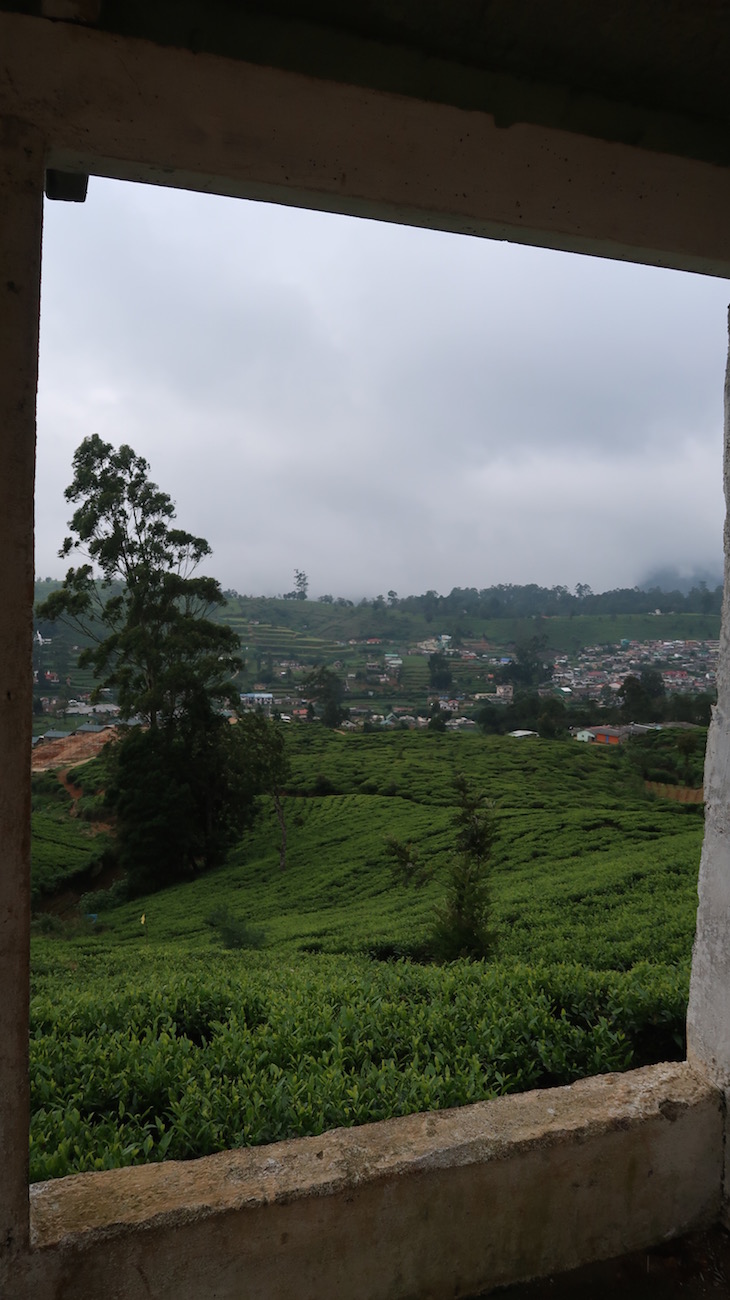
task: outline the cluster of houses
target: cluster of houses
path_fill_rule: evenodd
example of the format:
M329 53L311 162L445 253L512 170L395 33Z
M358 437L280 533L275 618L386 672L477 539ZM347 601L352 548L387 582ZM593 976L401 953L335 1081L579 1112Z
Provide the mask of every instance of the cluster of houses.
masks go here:
M666 692L697 694L715 689L719 643L715 641L681 640L656 640L643 642L624 640L617 646L589 646L570 656L557 657L551 681L540 688L540 695L560 695L567 700L593 700L605 704L613 702L627 676L649 667L660 671ZM349 644L364 648L366 656L357 673L345 654L330 666L341 675L346 693L354 700L344 730L358 730L365 727L425 729L432 718L394 701L403 670L403 656L396 650L385 650L379 637ZM472 661L485 688L466 695L452 686L449 692L429 693L429 706L437 700L449 731L470 731L478 725L467 715L486 699L509 705L514 687L499 680L499 669L510 662L509 656L497 654L481 642L455 648L449 635L443 633L418 643L408 653L429 656L439 652L452 660ZM312 716L311 703L297 691L296 678L309 670L293 658L275 664L279 677L287 679L274 689L258 688L240 695L241 707L281 717L286 722L305 721ZM111 723L119 714L118 706L108 699L92 705L87 695L67 701L50 697L41 700L45 712L55 712L62 708L67 717L78 717L84 728L100 728ZM597 726L576 733L576 739L589 743L618 744L632 732L628 727ZM57 674L46 671L42 676L49 686L57 684ZM356 697L365 698L364 707L355 707Z
M594 699L618 694L627 675L638 675L645 667L659 670L667 693L698 694L715 689L719 642L694 640L641 642L624 640L618 647L585 647L571 659L564 655L556 660L553 673L553 684L564 693L575 698Z
M375 713L365 709L351 709L348 721L342 724L342 728L348 730L362 730L366 722L369 726L390 729L422 730L427 728L431 720L430 716L415 715L402 708L395 707L392 711L385 714ZM445 729L451 731L469 731L478 729L476 721L464 716L452 716L445 721Z
M588 646L572 656L560 656L555 662L552 679L539 689L544 696L559 694L565 699L613 702L627 676L648 667L660 670L666 691L697 694L715 689L718 641L623 641L618 646ZM453 660L479 661L479 668L483 666L484 690L472 694L439 692L439 708L449 716L445 726L450 730L471 730L477 725L465 714L486 700L509 704L513 698L513 685L498 681L499 669L511 660L479 644L455 648L449 635L443 634L421 641L409 651L427 657L438 652ZM331 666L342 675L346 692L354 696L392 696L399 683L404 660L400 652L383 650L380 638L368 638L363 644L366 655L363 672L348 671L350 665L344 656ZM342 725L345 730L361 729L365 724L376 727L422 729L428 726L431 717L392 702L389 711L378 711L375 697L371 706L351 707L349 721ZM311 715L307 700L279 691L254 690L241 696L243 707L278 713L288 721L304 720ZM618 744L630 734L627 728L602 726L585 729L576 738L591 743ZM303 668L292 660L278 665L282 676Z

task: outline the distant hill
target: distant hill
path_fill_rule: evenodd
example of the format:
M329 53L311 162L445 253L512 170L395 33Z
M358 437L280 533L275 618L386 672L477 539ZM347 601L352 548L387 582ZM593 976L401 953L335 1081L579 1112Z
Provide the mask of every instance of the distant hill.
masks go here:
M404 652L418 642L447 634L455 647L474 641L507 648L538 635L544 636L547 651L572 654L586 645L615 644L624 638L631 640L716 639L719 635L722 588L692 587L689 592L630 589L595 594L585 585L572 593L563 587L546 588L505 584L487 589L454 589L446 597L432 591L420 596L378 598L356 604L341 598L317 600L244 596L229 590L225 607L214 615L231 624L239 634L252 675L260 675L270 660L292 660L304 664L350 658L354 652L349 643L388 643ZM72 692L90 689L92 678L76 668L78 648L85 640L63 624L37 623L35 630L49 642L34 641L34 664L41 680L46 669L56 673ZM44 599L57 584L46 580L36 584L36 603Z
M618 643L623 638L642 641L652 640L717 639L720 626L719 608L708 612L678 610L657 615L652 604L645 610L592 612L583 607L565 614L519 614L507 610L501 615L487 616L449 607L449 598L441 598L434 611L418 608L418 598L408 598L394 607L375 607L367 601L355 606L339 606L318 601L283 601L278 599L234 597L219 615L237 630L249 660L292 658L308 664L324 657L346 660L352 652L348 642L388 642L403 651L410 645L443 634L450 636L454 646L481 641L494 647L507 647L524 642L537 634L545 636L547 650L572 654L586 645Z

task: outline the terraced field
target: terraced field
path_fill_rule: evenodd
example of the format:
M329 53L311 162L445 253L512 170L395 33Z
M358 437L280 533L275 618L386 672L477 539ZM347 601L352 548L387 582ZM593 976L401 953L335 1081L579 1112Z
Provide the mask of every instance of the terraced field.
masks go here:
M285 802L289 833L286 871L279 871L276 818L264 799L259 820L218 872L107 910L97 896L93 927L33 940L32 1071L34 1112L31 1153L33 1177L204 1152L465 1101L681 1055L702 826L701 809L650 798L625 756L564 742L405 732L352 736L307 726L289 733L293 773ZM494 800L495 839L491 883L495 947L491 960L436 965L423 958L453 849L454 775L461 770ZM433 879L418 890L393 878L387 836L410 842L433 867ZM245 946L225 950L220 916L230 917Z

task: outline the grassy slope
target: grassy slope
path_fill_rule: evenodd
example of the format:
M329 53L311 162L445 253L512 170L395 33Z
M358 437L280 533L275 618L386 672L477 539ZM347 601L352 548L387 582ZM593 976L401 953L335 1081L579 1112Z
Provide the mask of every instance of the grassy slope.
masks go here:
M145 912L150 940L209 944L206 915L223 905L266 929L268 944L276 949L366 953L392 945L406 952L423 941L433 904L442 892L443 867L448 857L452 774L461 769L495 800L494 908L501 956L516 959L578 960L589 966L622 969L652 957L674 962L690 956L702 822L697 810L650 800L623 756L565 742L408 733L341 737L313 728L294 743L292 795L287 801L289 844L287 871L279 872L276 822L267 804L258 824L219 872L119 909L102 918L109 927L106 942L140 943L140 911ZM393 885L385 848L389 833L413 842L437 867L435 880L420 892ZM315 788L331 792L311 797Z
M33 775L32 786L31 841L31 901L34 909L66 887L86 878L94 870L104 846L104 838L98 836L94 827L80 818L71 816L71 800L52 772Z
M220 871L101 916L107 928L68 942L34 939L31 1062L32 1095L31 1166L33 1179L169 1157L186 1158L219 1149L464 1102L680 1054L702 826L699 812L648 799L624 755L566 743L411 733L339 737L314 728L292 733L294 776L288 806L290 849L287 871L279 874L275 820L268 812ZM500 952L495 962L432 967L372 960L368 953L407 951L422 939L442 883L449 840L451 777L459 768L494 796L498 833L494 862L494 909ZM420 893L392 884L383 844L387 832L411 839L437 863L436 879ZM212 940L204 917L221 905L265 928L269 944L262 952L223 952Z
M422 615L394 609L375 610L370 606L345 609L313 600L304 602L257 598L231 600L221 616L234 625L246 646L282 656L300 654L307 657L327 652L336 654L336 642L347 644L350 640L376 636L402 646L443 633L484 640L497 647L527 640L537 632L546 634L548 646L556 651L573 652L588 644L617 644L623 638L638 640L669 639L716 639L719 635L719 615L684 614L648 615L578 615L574 617L484 619L468 616L435 617L430 623Z

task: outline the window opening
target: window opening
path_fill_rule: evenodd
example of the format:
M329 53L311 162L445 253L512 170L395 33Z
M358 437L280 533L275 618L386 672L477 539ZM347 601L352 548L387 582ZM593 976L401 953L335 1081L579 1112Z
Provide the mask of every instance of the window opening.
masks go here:
M208 538L214 554L205 567L227 591L248 664L241 692L269 708L286 687L293 751L287 786L288 866L280 873L271 807L221 870L144 899L114 904L113 869L63 911L42 898L35 923L36 1017L56 1005L42 1050L52 1062L72 1025L81 1052L65 1108L77 1112L82 1165L65 1164L51 1135L35 1177L248 1144L529 1087L675 1055L689 958L686 917L701 840L699 817L643 796L648 760L630 773L618 736L595 726L617 690L600 651L580 671L608 678L585 727L600 754L558 738L570 664L592 618L591 641L617 645L615 665L632 668L644 693L692 658L710 674L714 584L720 581L722 504L717 470L725 285L699 277L325 215L93 180L85 207L47 207L39 406L38 577L63 575L55 555L72 509L62 498L76 445L93 432L148 459L152 480L175 500L180 525ZM425 938L455 845L453 780L464 771L469 788L495 801L490 923L498 940L491 966L444 968L430 961ZM624 611L599 606L592 592L660 582L662 565L707 588L662 637L618 636ZM524 682L534 688L536 739L449 735L464 693L474 714L510 709ZM369 723L358 738L296 720L309 693L315 714L324 708L304 679L319 664L337 676L352 717ZM90 684L77 677L74 645L39 628L35 671L74 710ZM663 1042L632 1041L630 1024L648 983L668 1026ZM64 779L93 829L103 798ZM564 660L549 694L539 695L540 664ZM670 908L659 963L651 960L663 906ZM241 597L281 595L274 634L270 607ZM513 599L522 622L494 636ZM419 692L430 729L410 730ZM154 1081L141 1096L122 1062ZM48 791L37 778L38 812L49 818ZM547 597L514 592L531 583L554 591ZM688 743L673 763L698 763ZM399 878L394 840L408 849ZM569 911L570 933L549 934ZM58 953L68 986L57 995Z

